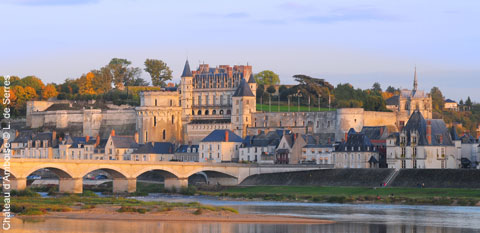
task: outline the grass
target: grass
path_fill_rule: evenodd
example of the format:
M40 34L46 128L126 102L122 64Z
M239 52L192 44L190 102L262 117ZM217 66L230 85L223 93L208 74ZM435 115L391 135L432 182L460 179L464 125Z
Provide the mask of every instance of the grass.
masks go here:
M152 201L143 201L121 197L99 197L90 191L85 191L84 194L71 194L59 195L52 197L43 198L36 195L31 195L36 192L29 189L27 189L21 192L16 192L16 197L11 199L11 205L10 210L15 213L22 215L42 215L51 212L67 212L71 211L75 208L82 209L92 209L98 207L98 205L108 205L119 206L118 212L130 212L145 213L151 211L161 212L168 211L178 208L199 208L204 210L219 211L227 211L235 213L238 213L237 210L229 207L216 207L204 205L197 202L183 203L179 203ZM185 188L186 192L193 189ZM3 199L2 197L1 203L3 203Z
M280 107L276 102L272 102L271 107L271 111L270 110L270 106L268 103L260 104L257 103L256 108L257 111L273 112L288 112L288 105L284 103L280 102ZM299 109L296 103L291 103L290 108L290 112L298 112L296 111L304 112L308 112L310 107L301 105L300 104ZM309 110L313 112L322 111L329 111L329 108L318 108L318 106L311 106ZM336 110L332 108L331 107L330 111Z
M329 187L307 186L256 186L252 187L234 187L223 190L220 192L202 192L202 194L236 198L244 198L248 199L259 198L264 200L285 201L298 201L300 200L314 202L321 202L344 203L363 201L386 203L419 204L444 205L458 205L469 206L474 205L480 202L480 189L465 189L443 188L398 188L394 187L382 188L346 187Z

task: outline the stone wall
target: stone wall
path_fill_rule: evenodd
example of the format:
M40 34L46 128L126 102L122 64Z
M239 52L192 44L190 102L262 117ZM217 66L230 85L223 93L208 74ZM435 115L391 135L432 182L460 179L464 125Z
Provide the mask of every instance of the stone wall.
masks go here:
M426 188L480 188L480 183L478 179L480 176L480 170L476 169L401 169L396 177L390 184L390 186L397 187L416 187L420 184L424 184Z

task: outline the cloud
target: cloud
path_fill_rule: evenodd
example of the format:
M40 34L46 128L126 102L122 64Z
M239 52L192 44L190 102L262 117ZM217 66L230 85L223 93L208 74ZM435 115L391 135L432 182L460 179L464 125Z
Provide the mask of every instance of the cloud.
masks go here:
M357 6L355 7L347 7L337 8L330 11L326 14L311 15L303 18L300 20L315 23L332 23L348 21L385 21L394 20L395 18L394 16L386 14L380 10L376 8L369 6Z
M99 2L101 0L8 0L7 2L14 4L20 5L39 6L64 5L77 5L95 3Z

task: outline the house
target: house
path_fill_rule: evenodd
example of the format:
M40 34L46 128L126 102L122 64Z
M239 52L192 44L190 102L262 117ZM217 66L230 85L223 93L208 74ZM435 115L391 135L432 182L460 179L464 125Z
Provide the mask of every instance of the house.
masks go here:
M425 119L420 111L414 111L404 128L398 133L391 134L387 140L387 163L389 168L452 168L458 168L460 159L457 148L451 138L450 133L442 119Z
M199 145L180 145L175 152L173 160L175 161L190 162L198 162L199 160Z
M276 150L275 151L275 159L274 163L277 164L288 164L289 162L290 157L290 153L292 150L294 142L296 138L296 134L290 133L284 133L282 137Z
M378 151L379 155L379 167L382 168L387 168L386 155L386 141L389 135L394 132L398 132L397 127L393 125L389 125L391 126L364 126L361 131L360 133L363 133L369 138L372 145L376 147L376 151Z
M462 167L467 168L477 168L478 162L478 156L477 158L479 142L472 136L468 134L464 134L463 136L459 138L459 140L461 144L461 154L460 158L462 166Z
M336 151L335 150L334 146L331 144L310 144L312 145L307 145L302 148L302 159L301 163L310 164L325 164L323 165L329 164L333 165L333 156L332 152Z
M138 149L131 153L130 160L137 161L169 161L173 160L175 151L175 144L168 142L148 142L142 145L139 145Z
M115 135L115 130L112 130L110 135L105 145L105 155L108 160L130 160L130 155L139 147L138 140L138 132L133 136L119 136Z
M452 110L454 111L458 111L458 106L457 102L454 102L456 101L450 99L446 99L444 102L444 109Z
M311 135L304 134L294 133L293 138L293 144L292 148L290 152L290 156L289 163L292 164L297 164L301 163L307 159L304 157L302 152L304 147L308 145L316 145L316 139Z
M333 161L335 168L378 168L379 153L368 137L365 133L358 133L351 129L347 135L347 140L339 144L332 153Z
M94 151L100 141L100 135L93 139L88 136L84 137L71 137L68 135L66 135L65 138L60 141L56 148L54 155L54 159L79 160L90 160L95 159L94 155Z
M218 129L213 131L200 142L199 146L200 150L199 152L200 156L199 161L202 162L237 162L239 158L239 149L243 141L242 138L237 135L230 130L224 129Z
M14 153L16 158L26 158L49 159L53 159L54 149L57 145L56 133L55 131L51 132L35 133L30 132L29 136L27 130L23 135L19 135L12 143L12 150Z
M275 160L275 150L278 146L283 135L283 130L275 130L267 133L261 132L260 134L252 136L247 136L239 150L239 161L243 161L254 162L260 163L273 164Z

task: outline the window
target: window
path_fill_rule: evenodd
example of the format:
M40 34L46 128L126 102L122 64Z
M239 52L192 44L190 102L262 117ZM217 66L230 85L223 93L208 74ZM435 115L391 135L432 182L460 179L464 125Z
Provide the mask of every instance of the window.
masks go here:
M157 99L155 99L155 106L157 106Z
M173 106L173 100L170 100L170 106Z
M154 122L153 126L156 126L157 124L157 120L155 115L154 118Z
M171 118L171 124L174 124L174 115L172 115Z
M163 130L162 134L163 138L164 141L166 138L166 130Z

